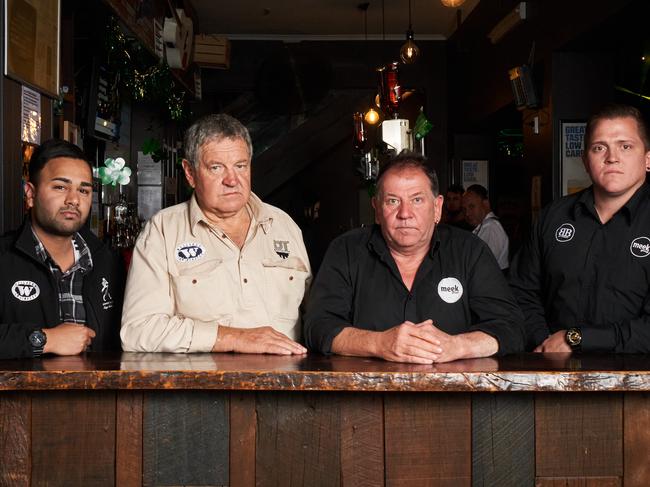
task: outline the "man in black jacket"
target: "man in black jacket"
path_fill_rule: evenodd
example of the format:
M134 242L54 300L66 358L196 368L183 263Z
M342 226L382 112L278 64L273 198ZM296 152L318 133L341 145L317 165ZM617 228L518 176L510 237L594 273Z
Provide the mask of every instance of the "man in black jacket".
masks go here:
M72 355L88 350L92 351L119 349L119 328L124 286L124 268L120 259L84 226L90 212L92 197L92 167L84 154L76 145L60 140L53 139L45 142L35 150L29 165L29 181L25 186L25 198L31 214L18 231L0 238L0 358L37 357L44 353Z

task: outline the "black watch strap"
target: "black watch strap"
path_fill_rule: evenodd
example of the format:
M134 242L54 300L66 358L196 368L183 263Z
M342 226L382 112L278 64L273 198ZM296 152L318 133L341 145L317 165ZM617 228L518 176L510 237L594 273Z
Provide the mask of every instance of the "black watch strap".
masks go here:
M28 338L32 349L33 357L39 357L43 354L45 345L47 342L47 335L40 329L36 329L31 332Z

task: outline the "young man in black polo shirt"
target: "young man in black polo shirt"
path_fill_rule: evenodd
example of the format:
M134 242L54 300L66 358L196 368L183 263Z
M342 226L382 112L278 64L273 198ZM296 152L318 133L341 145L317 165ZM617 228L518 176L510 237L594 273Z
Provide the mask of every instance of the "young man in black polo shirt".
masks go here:
M124 282L124 268L121 260L84 226L90 212L92 197L92 168L85 155L77 146L64 141L52 139L45 142L34 151L29 166L29 181L25 187L26 202L30 210L30 216L16 233L0 238L0 358L33 357L46 353L73 355L88 349L95 350L119 349L119 328Z
M569 352L573 350L650 353L650 191L645 179L650 167L650 145L646 126L640 112L631 106L608 105L589 118L585 133L584 163L593 183L591 187L579 193L559 199L544 209L531 231L530 239L515 259L510 275L512 288L525 315L528 335L528 348L543 352Z
M373 200L377 225L351 231L333 241L327 252L311 291L304 327L306 342L309 348L325 353L377 357L396 362L431 363L448 362L456 359L481 357L523 350L524 336L521 313L491 252L485 243L470 233L445 225L439 225L443 199L438 193L437 176L426 165L426 161L417 154L399 155L383 168L377 182L378 194Z

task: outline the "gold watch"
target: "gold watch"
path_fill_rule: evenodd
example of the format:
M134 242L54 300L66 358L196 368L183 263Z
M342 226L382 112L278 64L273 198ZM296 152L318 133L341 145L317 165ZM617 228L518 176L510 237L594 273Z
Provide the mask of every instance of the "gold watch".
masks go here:
M565 337L566 341L573 350L579 350L581 345L582 339L582 334L580 328L572 327L567 330Z

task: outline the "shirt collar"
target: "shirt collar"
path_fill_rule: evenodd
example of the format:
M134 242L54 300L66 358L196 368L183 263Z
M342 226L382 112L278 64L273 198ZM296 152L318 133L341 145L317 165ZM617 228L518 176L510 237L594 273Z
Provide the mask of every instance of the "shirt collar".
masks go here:
M650 191L648 183L644 183L622 207L619 211L623 213L627 219L628 223L630 223L644 200L650 197ZM586 211L600 221L595 208L595 203L593 191L593 185L580 193L573 207L573 217L577 218L577 212L581 209Z
M249 199L246 205L246 209L251 217L251 227L257 225L261 227L265 234L269 233L273 222L273 215L266 205L264 205L260 198L251 192ZM189 213L191 233L196 237L196 227L200 222L210 227L214 226L202 211L196 199L195 193L193 193L189 203Z
M75 258L75 262L71 268L66 273L75 272L80 269L83 274L92 269L93 263L90 250L84 238L77 232L71 238ZM50 266L58 268L58 264L54 261L42 242L34 230L33 226L29 224L35 248L35 254L42 263Z
M626 203L623 207L626 208L631 221L639 210L644 201L650 197L650 188L648 184L644 183L634 194Z

